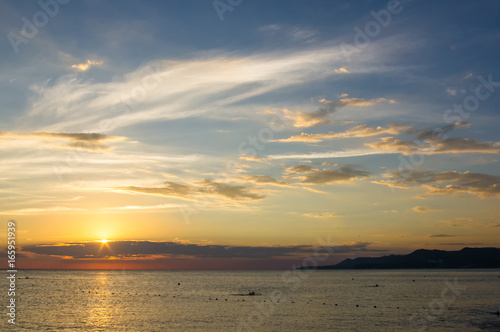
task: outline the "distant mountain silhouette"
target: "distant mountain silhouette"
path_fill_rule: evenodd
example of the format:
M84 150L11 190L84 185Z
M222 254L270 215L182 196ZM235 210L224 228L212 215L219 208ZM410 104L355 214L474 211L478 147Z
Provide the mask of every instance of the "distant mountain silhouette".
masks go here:
M447 268L500 268L500 248L466 248L456 251L433 250L419 249L407 255L392 255L380 257L361 257L353 259L347 259L335 265L312 267L299 267L299 269L402 269Z

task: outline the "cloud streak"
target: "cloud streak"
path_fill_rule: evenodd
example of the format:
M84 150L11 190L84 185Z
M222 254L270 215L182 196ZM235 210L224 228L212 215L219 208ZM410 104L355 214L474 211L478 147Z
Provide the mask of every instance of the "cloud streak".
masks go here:
M310 127L322 125L328 125L332 123L331 116L342 108L349 106L362 107L372 106L376 103L386 102L395 103L395 101L382 98L367 99L359 98L342 98L336 101L329 101L323 98L319 101L324 105L312 113L307 113L300 111L283 110L285 117L289 119L293 124L294 127Z
M413 185L419 185L427 189L429 194L441 194L454 195L464 193L472 194L481 198L485 198L489 197L500 198L500 176L491 175L480 173L450 171L437 173L430 171L423 171L416 169L412 170L407 170L397 171L384 175L391 180L378 181L377 183L398 188L408 188Z
M500 142L481 142L475 139L461 138L447 138L446 134L451 131L456 129L469 127L470 124L466 122L458 122L447 125L431 130L410 130L418 133L416 139L412 141L401 140L393 137L383 137L378 142L366 143L365 145L379 151L391 153L392 152L400 153L405 155L418 154L430 155L437 154L479 153L489 153L491 154L500 152Z
M196 183L196 185L187 185L169 181L165 182L163 187L147 187L129 186L115 187L114 189L120 190L133 193L140 193L144 194L166 196L193 199L200 195L216 196L226 198L232 200L260 200L265 197L254 192L247 187L242 185L234 185L207 179L203 179L202 181Z
M289 187L290 185L284 181L278 180L269 176L263 175L247 175L243 177L249 182L256 184L266 184L285 187Z
M376 128L372 128L365 125L360 125L350 129L344 132L333 132L322 134L311 134L303 133L285 139L281 139L273 140L273 142L293 142L316 143L335 138L354 138L367 137L385 134L389 134L396 135L400 134L403 130L408 130L412 127L406 125L392 124L387 128L384 128L379 126Z
M304 214L304 216L312 218L321 219L331 218L335 218L340 216L341 215L329 212L323 212L319 213L310 213Z
M101 61L91 60L87 60L85 63L75 64L70 67L79 71L86 71L90 69L91 67L95 66L99 66L103 65L103 62Z
M100 133L63 133L45 132L23 133L0 132L0 143L7 144L13 139L15 145L19 144L19 140L39 139L38 144L44 144L43 139L49 139L47 146L54 148L72 148L91 151L106 151L111 149L110 147L103 144L104 143L110 143L124 140L126 137L116 136L111 136ZM65 145L59 145L54 142L66 141Z
M285 169L286 178L291 179L299 179L301 184L324 185L339 182L345 182L367 177L371 175L370 172L358 170L349 165L339 165L339 167L335 169L328 168L320 169L316 169L308 165L298 165Z
M397 139L393 137L385 137L374 143L365 144L375 150L386 153L400 153L405 155L418 154L430 155L437 154L445 154L449 153L453 154L466 153L486 153L495 154L500 152L500 142L481 142L475 139L461 138L449 138L423 142L405 141Z
M206 244L187 243L168 241L114 241L109 243L105 246L99 242L88 242L39 245L29 245L22 248L23 252L41 255L48 255L62 258L85 259L107 258L116 257L123 259L139 259L143 258L150 259L157 259L171 257L220 258L261 258L288 257L300 255L309 255L314 253L316 248L311 246L300 245L294 246L233 246ZM355 242L331 247L334 252L339 253L347 253L352 252L367 251L371 242Z
M269 160L296 159L313 159L336 158L345 158L361 156L381 154L387 154L398 153L396 152L387 152L377 151L366 149L355 149L353 150L338 151L324 152L320 152L305 154L292 154L270 155L268 157Z
M438 209L436 208L424 206L416 206L412 208L413 211L418 212L426 212L437 211Z

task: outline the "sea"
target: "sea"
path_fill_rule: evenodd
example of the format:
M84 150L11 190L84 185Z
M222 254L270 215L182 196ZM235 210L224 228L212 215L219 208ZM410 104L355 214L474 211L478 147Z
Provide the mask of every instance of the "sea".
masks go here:
M15 324L9 323L8 306L11 297L7 296L9 285L4 277L2 295L3 311L0 331L260 331L500 331L500 316L496 314L500 309L500 270L485 269L481 270L306 270L284 271L172 271L130 270L25 270L17 272L15 290Z

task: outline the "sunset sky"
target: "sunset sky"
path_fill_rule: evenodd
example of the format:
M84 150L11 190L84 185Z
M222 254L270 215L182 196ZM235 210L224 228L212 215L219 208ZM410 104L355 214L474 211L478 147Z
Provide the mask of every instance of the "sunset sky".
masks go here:
M334 251L323 264L338 262L347 257L405 254L419 248L452 250L499 245L500 231L500 114L500 3L496 1L294 1L194 1L69 1L42 0L43 6L34 1L0 1L0 131L0 244L5 247L7 222L15 219L19 268L117 268L192 269L290 268L327 241Z

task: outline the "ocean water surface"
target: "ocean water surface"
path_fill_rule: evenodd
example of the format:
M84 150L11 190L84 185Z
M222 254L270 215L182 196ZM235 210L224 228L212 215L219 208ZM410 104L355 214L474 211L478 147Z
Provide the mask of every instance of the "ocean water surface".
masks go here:
M295 271L114 271L108 270L90 271L30 270L17 272L16 289L16 326L7 323L8 316L4 313L0 328L4 331L258 331L500 331L500 317L495 314L500 308L500 270L347 270ZM6 291L2 294L3 304L7 305Z

